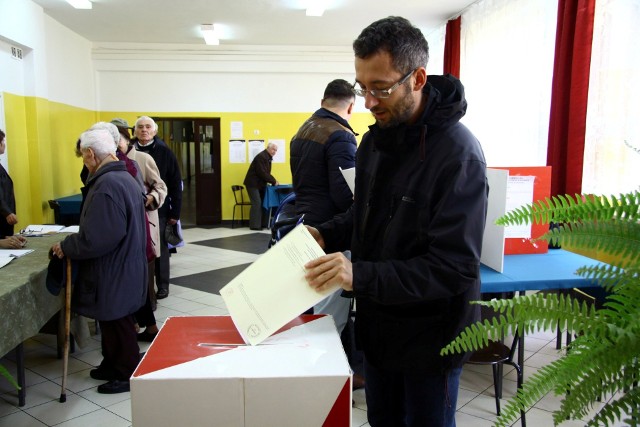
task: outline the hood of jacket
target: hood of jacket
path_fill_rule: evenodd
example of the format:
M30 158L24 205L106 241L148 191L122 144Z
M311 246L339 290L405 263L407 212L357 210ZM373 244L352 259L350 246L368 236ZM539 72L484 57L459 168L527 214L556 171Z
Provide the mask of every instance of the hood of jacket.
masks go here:
M424 144L427 132L448 127L458 122L466 113L467 103L464 92L464 87L459 79L450 74L445 75L429 75L422 93L426 100L425 106L417 122L413 124L403 124L390 128L381 128L376 124L369 126L371 135L374 139L376 148L382 151L392 152L409 148L406 144L414 144L417 137L420 144ZM425 151L421 149L421 154Z

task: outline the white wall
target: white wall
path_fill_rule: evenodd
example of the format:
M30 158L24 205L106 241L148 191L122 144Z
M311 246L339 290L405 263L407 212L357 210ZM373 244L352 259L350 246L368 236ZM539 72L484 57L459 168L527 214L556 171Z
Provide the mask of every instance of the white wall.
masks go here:
M98 77L99 109L103 111L207 112L308 112L317 109L328 81L338 78L354 81L353 53L350 48L317 48L313 52L292 47L242 46L210 48L197 46L147 46L99 44L94 47L93 57Z
M93 110L97 110L95 75L93 68L91 53L92 44L45 14L44 19L44 30L46 35L45 48L46 56L48 87L48 100Z
M0 65L2 71L0 75L0 88L5 91L24 96L35 96L79 107L90 109L96 109L95 85L90 43L46 15L42 8L29 0L0 0ZM22 61L16 61L10 58L10 46L22 47L24 56Z

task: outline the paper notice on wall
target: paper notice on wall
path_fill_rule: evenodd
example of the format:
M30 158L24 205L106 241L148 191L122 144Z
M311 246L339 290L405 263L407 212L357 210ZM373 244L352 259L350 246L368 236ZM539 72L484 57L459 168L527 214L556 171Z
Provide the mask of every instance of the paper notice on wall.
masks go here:
M252 162L255 157L256 156L266 148L265 145L265 141L263 140L249 140L249 162Z
M273 158L273 163L285 163L286 151L286 147L285 140L283 139L271 139L267 141L269 142L269 144L273 143L274 144L279 148Z
M236 140L229 140L229 163L246 163L246 141L241 139Z
M507 213L511 211L533 202L535 176L528 176L510 175L507 184L507 190L506 211ZM505 238L523 238L527 239L531 238L531 224L524 224L522 225L514 225L505 227Z
M243 122L239 121L235 121L230 123L230 135L231 139L242 139L243 137Z

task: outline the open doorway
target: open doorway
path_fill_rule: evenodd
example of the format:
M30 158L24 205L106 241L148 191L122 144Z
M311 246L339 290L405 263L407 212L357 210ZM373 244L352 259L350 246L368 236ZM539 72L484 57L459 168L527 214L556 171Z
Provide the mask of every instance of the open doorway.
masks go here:
M181 222L183 227L221 224L222 219L221 198L220 125L220 118L162 118L158 117L154 119L158 125L158 137L164 140L176 155L181 171L184 187L182 197Z

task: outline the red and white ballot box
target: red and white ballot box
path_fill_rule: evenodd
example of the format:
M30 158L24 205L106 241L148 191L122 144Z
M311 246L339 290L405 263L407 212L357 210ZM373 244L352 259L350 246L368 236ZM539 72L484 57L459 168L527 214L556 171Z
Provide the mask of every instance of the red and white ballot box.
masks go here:
M257 346L246 345L229 316L169 317L130 379L133 427L218 426L276 426L281 427L320 426L335 427L351 425L351 371L332 317L309 315L296 318Z

